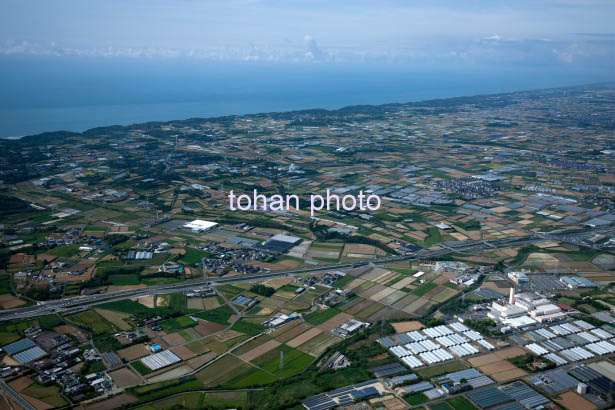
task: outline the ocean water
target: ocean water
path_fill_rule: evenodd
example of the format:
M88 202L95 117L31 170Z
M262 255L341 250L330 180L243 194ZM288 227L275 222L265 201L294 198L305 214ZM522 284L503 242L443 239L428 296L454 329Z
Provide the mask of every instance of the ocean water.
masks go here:
M174 59L165 60L40 57L1 57L0 62L0 138L13 138L42 132L59 130L82 131L95 127L119 124L124 125L143 122L315 108L335 109L350 105L417 101L425 99L494 93L574 85L615 80L615 74L609 71L586 70L581 67L411 67L392 64L364 64L354 65L332 64L214 63Z

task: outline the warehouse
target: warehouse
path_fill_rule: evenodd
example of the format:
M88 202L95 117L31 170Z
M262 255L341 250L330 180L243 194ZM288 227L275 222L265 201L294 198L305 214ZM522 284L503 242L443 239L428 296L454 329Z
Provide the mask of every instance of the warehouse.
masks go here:
M214 222L197 219L187 223L183 225L184 228L196 233L200 233L208 231L213 229L219 225Z
M286 252L302 241L302 239L297 237L287 235L277 234L267 240L254 246L255 248L272 253L281 254Z

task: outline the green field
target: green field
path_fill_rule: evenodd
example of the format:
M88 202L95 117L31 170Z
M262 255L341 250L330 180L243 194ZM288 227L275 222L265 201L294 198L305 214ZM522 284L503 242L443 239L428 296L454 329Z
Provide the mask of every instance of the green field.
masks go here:
M221 292L228 295L235 296L244 291L244 289L238 287L230 284L225 284L227 285L218 286L217 289Z
M352 281L352 280L356 278L350 275L347 275L339 279L332 284L333 287L343 288L346 284Z
M290 347L286 345L282 345L277 348L261 356L253 361L254 364L280 377L288 377L296 374L302 372L305 368L311 364L314 359L313 357L296 349ZM280 352L284 352L283 367L280 369Z
M0 274L0 294L11 294L13 293L11 287L11 275L9 274Z
M103 334L99 335L95 335L93 338L93 342L97 349L101 352L108 352L118 350L124 347L112 334Z
M249 322L245 320L241 320L236 322L231 329L232 330L246 334L252 336L256 335L264 331L265 327L259 324Z
M70 404L60 395L60 389L57 385L45 386L39 384L35 382L29 386L22 391L27 395L40 400L54 407L60 407Z
M86 232L90 231L93 232L105 232L108 228L105 226L88 226L83 230Z
M97 334L113 333L118 330L114 325L106 320L100 315L94 311L89 310L72 315L68 316L68 320L77 324L82 327L88 329Z
M62 325L64 323L62 319L55 315L45 315L47 316L42 316L37 318L38 323L41 328L52 330L55 327Z
M151 384L130 389L138 398L141 401L148 401L178 393L181 393L193 390L199 390L203 388L202 384L192 376L191 377L183 378L170 381Z
M185 314L187 311L187 297L183 294L175 293L170 295L170 299L169 306L149 308L137 302L128 299L111 302L99 305L98 307L104 309L112 310L129 314L143 318L148 318L160 315L161 316L168 316L172 314Z
M111 284L114 285L121 286L132 285L136 285L140 284L138 275L134 274L127 274L125 275L110 275L108 279Z
M277 380L277 378L261 370L254 368L252 368L245 372L242 373L225 383L223 384L236 388L240 388L244 387L257 386L271 383Z
M158 277L160 278L143 278L140 282L148 286L152 286L163 285L171 284L179 282L183 281L182 280L178 278L176 278Z
M418 296L423 296L438 285L432 282L428 282L430 283L425 283L417 288L411 293Z
M193 248L187 247L189 248L185 248L186 254L181 258L180 262L181 262L187 265L193 265L196 263L201 263L203 257L208 257L210 254L207 252L203 251Z
M139 407L135 410L158 410L174 408L182 408L193 410L208 408L218 409L235 408L246 408L250 400L250 392L244 391L238 391L234 392L211 392L207 393L201 392L192 392L181 394Z
M338 309L330 308L328 309L321 309L305 316L305 321L313 325L318 325L323 323L340 313Z
M28 320L16 321L12 321L0 323L0 332L13 333L22 332L29 328L37 325L36 319L26 319Z
M168 332L172 332L183 329L196 326L198 323L186 316L181 316L176 318L171 319L161 322L160 325L164 330Z
M67 258L79 254L79 249L80 245L69 245L67 246L59 246L51 250L49 253L55 256Z
M422 393L414 393L404 397L407 402L411 405L419 405L428 401L430 400Z
M0 345L4 346L5 345L11 343L20 339L21 337L19 334L15 333L0 332Z
M146 375L152 372L152 370L143 364L141 361L138 360L131 363L135 370L136 370L142 375Z
M232 309L228 305L224 305L217 308L210 310L193 314L193 316L206 320L221 324L228 324L229 319L234 313Z
M429 407L430 410L454 410L448 403L443 401L439 403L431 405Z
M462 396L459 396L454 398L447 400L447 403L456 410L477 410L477 406L476 408L469 400Z

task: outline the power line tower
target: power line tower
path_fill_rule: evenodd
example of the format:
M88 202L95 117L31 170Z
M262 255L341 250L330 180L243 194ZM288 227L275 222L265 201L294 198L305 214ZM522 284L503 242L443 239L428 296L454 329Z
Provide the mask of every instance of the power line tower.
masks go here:
M282 370L283 370L284 366L284 351L280 351L280 364L279 369Z

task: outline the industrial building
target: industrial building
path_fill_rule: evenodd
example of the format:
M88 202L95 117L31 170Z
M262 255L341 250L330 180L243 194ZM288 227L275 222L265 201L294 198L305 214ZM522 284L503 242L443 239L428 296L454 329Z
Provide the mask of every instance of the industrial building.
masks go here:
M296 245L300 243L302 239L297 237L286 235L280 234L276 234L267 240L254 246L256 248L268 252L277 254L281 254L287 252Z
M566 313L558 306L554 304L548 299L534 292L527 292L516 294L514 288L511 288L508 301L502 300L493 301L488 316L505 326L509 326L513 328L520 328L539 323L549 322L562 319L566 317Z
M517 271L513 272L509 272L508 274L508 278L512 280L514 283L518 284L527 283L529 282L529 278L525 272L520 271Z
M584 288L594 288L599 287L595 283L584 277L576 276L563 276L559 279L564 285L571 289Z
M214 229L218 224L214 222L197 219L187 223L183 225L184 228L196 233L200 233L208 231Z
M299 317L298 315L294 314L280 314L280 315L264 322L262 324L267 327L272 328L276 328L285 324Z
M365 328L369 326L369 323L363 322L353 319L348 321L337 327L333 332L343 337L348 337Z

